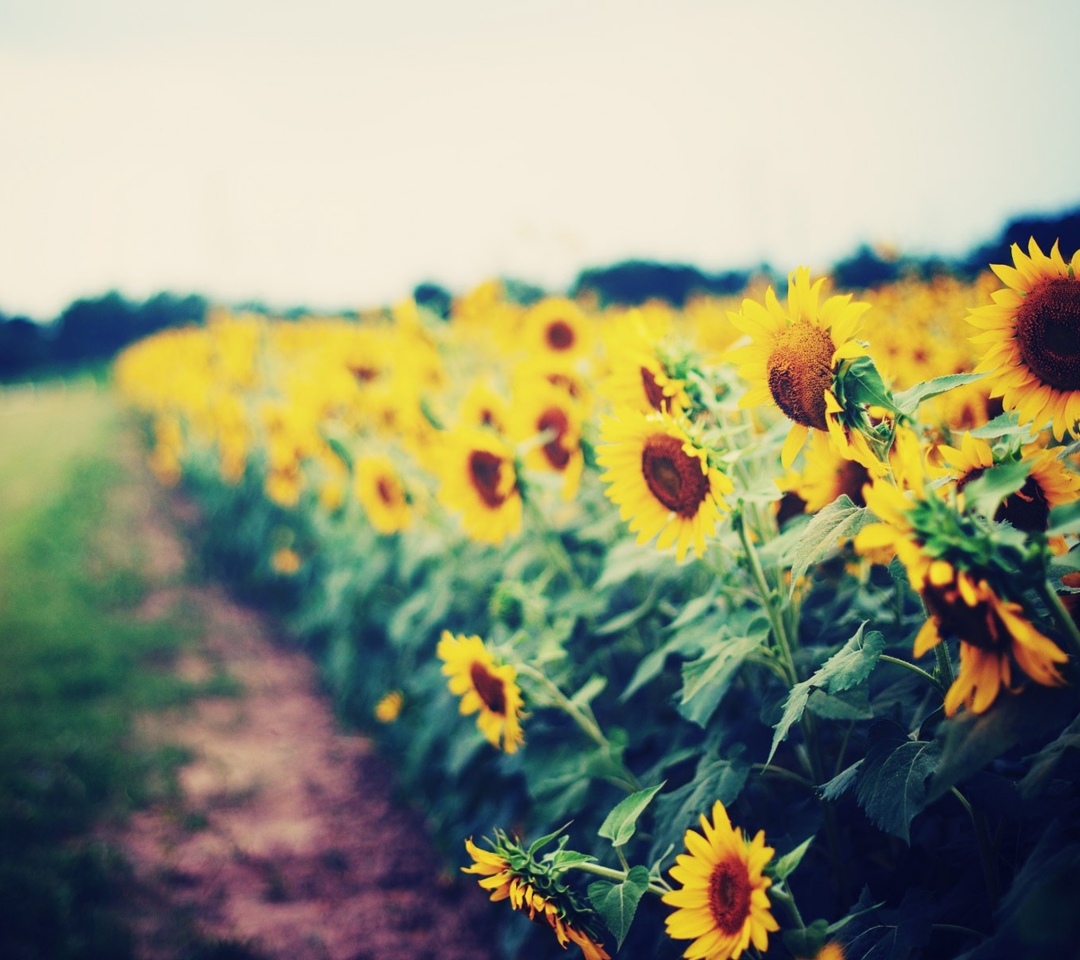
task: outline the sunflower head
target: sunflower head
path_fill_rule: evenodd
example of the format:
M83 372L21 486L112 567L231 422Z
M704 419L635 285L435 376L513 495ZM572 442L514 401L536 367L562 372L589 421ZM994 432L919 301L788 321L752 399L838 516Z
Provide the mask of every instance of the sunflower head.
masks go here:
M685 838L686 853L678 856L669 874L681 886L662 897L664 903L677 908L666 920L668 935L673 938L693 941L682 955L690 960L736 960L752 944L756 950L765 951L768 946L768 934L780 928L771 913L767 890L773 881L762 873L775 851L764 844L764 831L759 831L752 841L732 826L723 804L717 800L713 807L711 820L704 815L700 817L701 831L687 830Z
M535 843L527 849L501 831L495 830L495 841L488 840L489 850L481 849L469 839L465 841L466 849L474 862L462 872L479 875L479 886L489 892L491 901L508 900L514 910L524 913L531 921L552 930L558 942L564 949L571 942L580 946L586 960L611 960L595 931L594 915L561 879L566 867L559 867L559 855L566 844L560 843L559 850L541 860L534 858L541 844Z
M707 450L695 444L679 422L663 414L648 416L624 408L614 418L602 418L598 463L608 469L600 478L609 485L606 492L642 543L659 534L657 545L661 550L675 543L677 560L681 561L692 544L698 557L704 553L706 537L712 535L723 511L728 510L723 496L734 491L732 482L710 463Z
M990 267L1005 286L993 294L993 303L971 310L968 320L983 331L971 340L988 348L975 372L987 372L993 397L1002 396L1005 410L1017 410L1022 422L1032 422L1038 428L1049 422L1058 440L1067 432L1076 433L1080 412L1080 249L1066 263L1056 242L1047 256L1032 237L1026 256L1015 243L1011 249L1013 265L994 265Z
M477 725L481 732L492 745L512 754L525 742L521 727L524 702L517 681L517 672L511 664L498 664L479 636L454 635L445 630L437 648L437 655L443 662L442 673L447 676L450 691L461 697L460 711L463 716L478 712Z
M510 534L520 530L522 521L522 503L517 468L512 447L488 430L461 428L446 435L443 439L440 469L442 480L439 498L450 510L462 512L465 531L476 540L498 545Z
M389 535L408 528L413 522L413 513L411 499L404 482L391 457L386 454L372 452L358 458L355 467L355 493L365 510L372 527L380 533Z

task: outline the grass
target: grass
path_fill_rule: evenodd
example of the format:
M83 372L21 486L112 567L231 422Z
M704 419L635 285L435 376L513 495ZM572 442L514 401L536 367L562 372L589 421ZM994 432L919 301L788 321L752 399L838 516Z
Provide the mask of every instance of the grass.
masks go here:
M128 873L120 855L92 837L92 825L170 789L184 752L166 747L152 752L137 746L132 724L137 711L172 705L230 685L221 677L202 685L185 684L166 669L193 634L191 624L179 623L180 614L155 622L142 622L131 613L148 589L129 492L134 482L120 461L123 427L107 393L90 383L74 386L10 390L0 394L0 609L0 955L7 960L120 960L131 956L131 939L117 911L117 899Z

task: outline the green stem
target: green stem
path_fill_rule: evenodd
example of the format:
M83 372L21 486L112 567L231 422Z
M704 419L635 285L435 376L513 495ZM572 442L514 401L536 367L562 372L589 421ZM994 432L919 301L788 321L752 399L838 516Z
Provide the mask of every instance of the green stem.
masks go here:
M562 542L556 531L552 528L536 505L528 496L522 499L531 522L540 532L543 543L554 565L558 570L566 575L575 589L582 591L586 590L586 586L575 568L571 557Z
M554 705L565 712L594 743L604 750L612 764L618 768L620 776L611 779L630 793L643 789L637 779L614 754L612 746L593 716L571 701L554 682L549 679L543 672L526 663L520 663L515 665L519 673L529 677L542 687L551 699Z
M798 929L805 929L805 924L802 918L795 901L789 890L786 889L783 884L779 884L772 887L769 891L769 895L770 899L782 903L789 913L794 919Z
M774 765L767 765L763 763L755 763L751 765L751 769L763 775L779 777L797 783L809 790L813 791L816 785L808 779L793 771Z
M1044 581L1040 589L1044 598L1053 611L1059 628L1068 638L1072 645L1074 656L1080 657L1080 630L1065 606L1061 598L1051 587L1049 583Z
M611 869L592 862L580 862L567 867L565 872L572 870L579 870L618 883L624 883L627 879L629 872L629 867L622 871ZM672 890L662 879L651 878L647 890L655 895L662 896ZM615 848L622 860L621 850Z
M955 678L951 661L947 647L943 640L934 647L936 662L936 677L940 688L946 691L952 686Z
M946 689L936 677L920 668L916 665L902 659L893 657L889 655L882 654L879 658L880 661L894 664L900 666L917 675L932 685L944 696Z
M982 867L991 909L995 909L1001 894L1000 882L994 858L994 852L984 816L973 808L971 804L957 788L953 787L949 790L958 800L964 808L972 822L978 845Z

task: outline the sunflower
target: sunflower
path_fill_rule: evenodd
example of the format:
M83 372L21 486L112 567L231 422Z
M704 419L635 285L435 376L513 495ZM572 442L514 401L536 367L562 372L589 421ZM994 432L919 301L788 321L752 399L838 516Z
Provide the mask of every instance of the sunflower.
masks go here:
M458 406L458 421L462 426L490 428L499 434L505 434L509 417L509 406L505 398L487 382L479 379L473 382Z
M1023 449L1023 460L1030 464L1030 471L1022 487L1003 501L995 514L994 520L1009 522L1013 527L1028 533L1046 531L1051 509L1075 501L1080 494L1080 476L1070 470L1053 449L1046 449L1034 444ZM958 448L943 444L938 446L939 455L956 478L956 487L960 490L998 462L989 443L965 433Z
M302 563L300 556L292 549L288 547L281 547L275 551L271 558L271 566L274 572L284 576L288 576L296 573L300 570Z
M671 375L657 348L657 338L647 330L644 318L635 310L611 326L606 338L610 369L599 390L616 407L629 407L644 413L656 411L676 414L686 410L690 403L682 381Z
M437 648L437 656L444 661L442 672L449 677L448 685L451 692L462 697L459 710L463 716L478 712L477 726L490 743L498 748L501 744L506 753L513 753L525 742L520 723L523 705L522 695L516 681L517 672L511 664L498 665L478 635L454 637L449 631L444 631Z
M833 389L839 361L865 355L865 348L853 339L862 316L870 304L851 301L851 295L834 295L818 306L824 277L811 284L809 270L801 266L790 274L787 310L779 303L771 287L767 288L764 307L751 299L743 300L741 313L729 315L733 325L753 339L750 344L730 350L726 357L739 365L739 374L752 385L738 405L745 409L773 402L793 423L781 454L783 466L789 468L812 430L829 431L846 457L877 462L860 433L847 434L835 415L842 410Z
M547 297L533 306L525 319L525 342L532 352L536 351L556 355L564 358L582 356L590 351L593 339L593 332L590 319L574 301L564 297Z
M706 536L712 536L722 511L728 509L722 495L734 492L733 484L724 474L710 465L706 450L697 446L677 421L662 413L647 416L631 410L622 410L616 418L601 417L601 445L598 449L597 462L608 469L600 478L608 484L607 496L620 507L621 518L630 521L630 531L638 533L638 542L643 544L659 533L657 545L661 550L675 543L677 560L681 562L692 543L697 557L704 553Z
M765 846L763 829L750 841L739 831L733 828L723 804L717 800L713 807L711 824L704 814L700 818L702 833L687 829L684 840L688 853L679 855L670 871L671 877L683 886L663 895L663 902L677 908L666 920L667 933L672 939L693 940L683 955L688 960L735 960L752 944L756 950L765 951L768 946L768 934L780 928L770 912L770 904L766 891L773 881L762 873L775 850Z
M960 640L960 672L945 696L945 713L951 717L962 703L975 714L989 709L1003 686L1010 690L1013 660L1036 683L1054 687L1064 683L1055 665L1066 662L1068 656L1031 624L1019 603L1006 598L1006 588L1022 592L1023 584L1016 584L1017 574L993 565L999 553L992 534L941 497L941 492L928 487L910 452L900 451L896 462L906 462L907 493L878 478L864 489L867 506L882 522L869 525L858 533L853 544L859 553L877 563L887 563L896 555L905 566L911 587L922 595L929 617L915 638L913 656L920 657L951 635Z
M446 435L442 446L440 498L446 507L462 513L465 531L476 540L498 545L509 535L520 530L522 523L522 506L513 451L504 441L488 431L478 428L461 428Z
M869 473L863 465L840 455L828 434L815 431L812 435L801 474L797 474L784 486L805 502L804 512L815 513L845 494L858 506L864 505L862 488L871 479Z
M355 494L365 509L369 521L374 529L380 533L389 535L408 528L412 524L413 516L409 496L399 473L390 457L384 453L369 453L358 457L355 467Z
M526 914L531 921L550 927L564 950L571 941L580 946L586 960L610 960L610 956L589 930L585 916L567 887L538 867L518 844L497 833L495 849L489 851L479 848L469 838L464 843L473 863L470 867L462 867L462 872L479 875L478 885L490 893L489 899L494 902L509 900L513 909Z
M401 690L393 690L384 695L374 707L373 714L378 721L385 724L393 723L398 719L404 704L404 696Z
M974 372L987 372L992 396L1002 397L1005 410L1017 410L1020 420L1040 428L1049 421L1056 439L1062 439L1067 431L1075 434L1080 411L1080 252L1076 250L1070 263L1065 263L1056 242L1047 257L1032 237L1026 256L1015 243L1011 249L1014 265L990 265L1005 287L992 294L993 303L971 310L968 321L985 331L970 339L989 348Z
M576 495L584 464L584 459L580 444L582 427L580 413L565 391L543 379L528 389L515 393L511 431L514 440L525 444L541 435L544 441L533 443L524 456L524 463L532 469L558 473L563 477L562 494L567 501Z

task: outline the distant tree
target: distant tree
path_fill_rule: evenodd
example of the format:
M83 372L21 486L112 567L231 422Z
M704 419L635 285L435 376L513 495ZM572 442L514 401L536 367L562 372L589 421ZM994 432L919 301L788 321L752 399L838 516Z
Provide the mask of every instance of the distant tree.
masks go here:
M1044 252L1048 253L1056 240L1063 256L1068 260L1080 246L1080 206L1057 215L1019 217L1009 221L996 241L978 246L965 258L956 264L957 271L972 277L986 270L991 263L1012 264L1010 248L1015 243L1026 253L1030 238L1034 238Z
M417 305L427 310L444 320L449 318L453 297L449 290L437 283L429 281L425 281L416 285L413 290L412 296Z
M884 260L868 245L862 244L853 255L836 263L831 274L837 287L847 289L865 289L896 281L900 273L901 265L898 260Z
M15 317L5 320L0 319L0 378L7 379L25 374L47 362L50 352L50 345L41 327L36 323L25 317Z
M708 293L724 295L734 294L745 288L750 274L740 271L729 271L710 275L691 265L639 260L628 260L607 267L587 268L580 273L571 288L571 294L575 296L588 293L596 296L602 304L639 305L653 299L663 300L677 307L684 306L688 298L696 293Z

